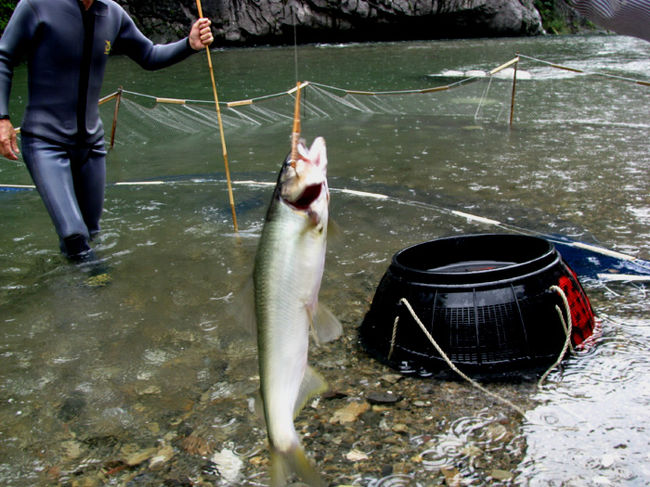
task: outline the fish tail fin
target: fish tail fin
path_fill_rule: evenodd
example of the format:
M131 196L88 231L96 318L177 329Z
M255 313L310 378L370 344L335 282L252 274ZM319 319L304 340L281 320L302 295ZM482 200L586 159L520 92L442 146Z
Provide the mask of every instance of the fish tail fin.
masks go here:
M300 478L302 482L312 487L325 487L326 484L307 456L304 450L300 445L296 445L286 452L282 452L275 448L271 447L271 487L285 487L288 483L289 478L293 473Z

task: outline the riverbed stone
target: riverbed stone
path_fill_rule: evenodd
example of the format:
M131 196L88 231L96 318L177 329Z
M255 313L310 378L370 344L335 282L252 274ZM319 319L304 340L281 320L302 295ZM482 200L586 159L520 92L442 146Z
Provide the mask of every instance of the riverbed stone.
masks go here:
M156 451L154 455L150 458L149 463L149 467L152 471L160 468L169 461L173 457L175 453L173 447L170 445L166 445Z
M60 408L58 414L59 419L65 422L68 422L78 417L86 407L87 402L83 394L78 391L74 391L63 403Z
M399 402L403 397L390 391L371 391L366 394L367 401L371 404L393 404Z
M146 461L152 457L157 451L156 447L146 448L141 448L137 445L133 444L127 444L122 447L120 454L121 453L124 463L130 466L135 466L140 464Z
M334 414L330 420L330 423L341 423L339 424L351 423L355 421L364 413L370 409L370 404L365 401L361 402L352 402L334 412Z
M514 474L511 472L504 470L498 469L494 469L490 471L490 476L495 480L501 481L505 481L510 480L514 478Z

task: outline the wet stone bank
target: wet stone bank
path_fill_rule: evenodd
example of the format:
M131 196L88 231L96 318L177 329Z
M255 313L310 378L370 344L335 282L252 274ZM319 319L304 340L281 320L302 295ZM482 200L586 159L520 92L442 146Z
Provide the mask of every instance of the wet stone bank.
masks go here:
M331 391L309 403L296 420L296 428L305 446L329 485L457 485L476 484L507 485L514 479L525 450L525 440L520 431L522 419L518 413L493 401L467 383L404 376L368 358L352 336L312 352L312 361L330 382ZM90 432L83 423L84 409L89 407L82 394L72 395L57 408L61 431L49 442L49 448L59 451L59 463L48 465L41 479L72 487L161 485L168 486L267 485L269 458L263 422L251 421L257 379L251 360L248 375L222 364L224 379L182 404L170 404L165 416L150 416L165 400L159 386L143 386L129 391L132 406L127 410L113 411L114 417L106 417L106 424L93 426ZM487 384L487 388L525 408L521 398L532 397L535 387L533 382ZM237 387L250 389L249 400L234 396L232 380ZM122 428L119 421L123 414L131 425L136 415L142 428ZM192 364L174 364L179 368Z

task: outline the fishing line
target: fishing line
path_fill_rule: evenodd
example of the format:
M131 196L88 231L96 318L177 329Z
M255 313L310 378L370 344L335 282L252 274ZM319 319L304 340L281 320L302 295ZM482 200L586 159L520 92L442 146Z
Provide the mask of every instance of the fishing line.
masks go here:
M298 71L298 59L297 36L297 15L295 10L296 8L296 3L294 2L291 9L293 20L293 39L294 47L294 63L295 81L297 84L299 80Z
M294 112L294 129L292 133L292 159L295 164L296 158L296 151L297 143L300 137L300 115L299 111L302 106L303 108L303 113L302 118L304 118L305 112L304 104L301 104L300 98L301 94L301 87L309 85L309 81L301 85L299 74L298 46L297 33L298 16L296 12L298 6L297 2L293 2L291 7L293 28L293 40L294 62L294 70L295 82L297 87L296 94L296 98ZM296 133L296 126L298 130Z

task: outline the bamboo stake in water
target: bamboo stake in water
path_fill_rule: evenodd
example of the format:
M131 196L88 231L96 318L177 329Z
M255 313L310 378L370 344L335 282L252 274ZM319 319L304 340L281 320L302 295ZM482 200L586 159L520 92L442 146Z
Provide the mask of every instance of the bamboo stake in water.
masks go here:
M518 61L514 63L513 80L511 98L510 115L509 120L509 124L510 128L512 128L514 117L515 100L516 88Z
M219 104L217 91L213 68L209 46L205 46L206 51L212 86L217 116L221 142L224 161L226 177L230 204L232 214L234 230L238 234L238 228L233 194L229 168L227 151L221 115ZM196 0L199 18L203 18L201 0Z

